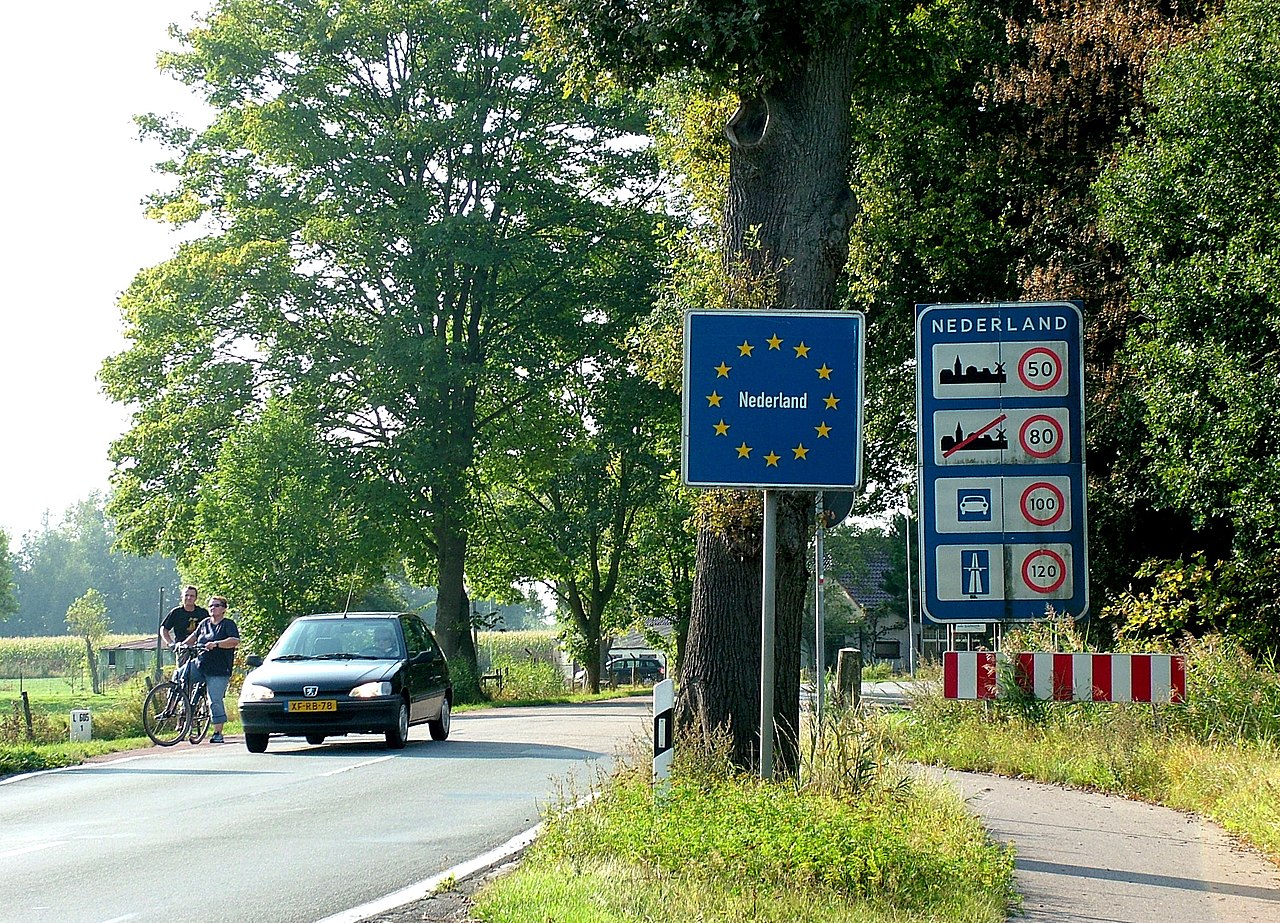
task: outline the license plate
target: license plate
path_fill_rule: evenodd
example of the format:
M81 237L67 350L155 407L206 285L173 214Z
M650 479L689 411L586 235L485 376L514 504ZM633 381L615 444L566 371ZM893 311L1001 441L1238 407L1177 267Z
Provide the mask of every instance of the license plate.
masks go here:
M337 710L337 705L336 700L294 700L287 703L287 711L292 713L305 712L333 712Z

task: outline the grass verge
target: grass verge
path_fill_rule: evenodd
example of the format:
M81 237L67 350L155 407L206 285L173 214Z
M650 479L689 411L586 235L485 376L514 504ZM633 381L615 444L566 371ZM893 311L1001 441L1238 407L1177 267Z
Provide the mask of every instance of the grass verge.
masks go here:
M585 807L557 812L548 819L546 831L514 871L478 892L473 912L478 919L514 923L623 923L676 920L734 923L746 919L763 923L886 923L1003 921L1012 898L1012 852L993 843L951 790L881 772L856 792L818 780L766 782L741 774L686 767L676 772L668 793L654 797L646 770L626 769L605 783L601 796Z

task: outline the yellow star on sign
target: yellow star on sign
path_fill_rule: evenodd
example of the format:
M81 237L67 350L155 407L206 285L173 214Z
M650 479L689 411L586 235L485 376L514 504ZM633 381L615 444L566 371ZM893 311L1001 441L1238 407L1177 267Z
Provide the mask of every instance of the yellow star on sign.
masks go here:
M750 357L754 348L754 347L744 340L743 344L738 347L740 355Z
M796 358L807 358L810 349L811 348L802 342L799 345L793 348L796 353Z
M743 442L737 449L738 457L741 458L749 458L752 449Z
M830 375L832 370L824 364L823 366L816 370L820 379L830 379Z
M776 333L766 341L768 343L771 350L775 350L780 349L780 346L783 341L782 339L777 337Z
M714 390L711 395L707 396L709 408L711 406L719 407L722 396L717 393Z
M781 457L771 451L768 455L764 456L767 466L777 467L777 464Z
M814 428L820 438L829 438L829 433L831 429L824 421Z
M714 424L715 434L718 436L722 436L726 435L730 425L726 424L722 419L716 424Z
M808 449L801 444L792 450L794 455L794 460L807 460Z
M823 399L827 409L836 409L840 399L835 397L834 394L830 394L825 398Z
M720 365L714 368L717 372L717 377L727 377L731 367L728 366L722 361Z

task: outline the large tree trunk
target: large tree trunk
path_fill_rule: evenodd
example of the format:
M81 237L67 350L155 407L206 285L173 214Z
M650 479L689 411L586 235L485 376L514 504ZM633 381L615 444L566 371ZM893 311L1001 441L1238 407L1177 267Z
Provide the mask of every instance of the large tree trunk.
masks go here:
M454 519L442 513L437 516L435 534L438 551L438 570L436 634L442 648L452 665L451 676L458 702L479 701L479 671L468 598L465 586L466 530Z
M851 96L856 74L848 38L814 53L803 68L754 99L745 99L725 130L731 146L725 253L727 271L750 276L748 284L731 290L773 290L772 308L789 311L833 309L836 305L837 283L848 257L848 237L856 207L847 181L851 148ZM743 766L758 765L761 583L761 505L758 493L708 494L700 514L693 605L676 717L681 728L705 733L724 727L731 732L733 760ZM800 647L808 577L808 544L812 495L783 493L778 502L775 709L778 767L793 772L798 754Z

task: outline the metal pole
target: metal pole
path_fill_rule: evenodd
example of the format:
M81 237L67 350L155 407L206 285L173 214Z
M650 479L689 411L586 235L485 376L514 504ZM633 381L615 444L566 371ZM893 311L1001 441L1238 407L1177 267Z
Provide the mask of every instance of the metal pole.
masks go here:
M815 712L816 727L821 734L824 707L825 689L825 635L823 595L825 577L824 558L824 542L825 520L823 491L816 493L815 573L815 634L814 638L815 664L814 678L815 688Z
M775 628L776 620L775 597L776 573L776 491L764 490L764 498L762 608L761 615L761 688L760 737L760 775L762 779L771 779L773 774L775 649Z
M162 628L165 615L164 609L165 597L165 591L164 587L158 588L159 602L159 612L157 624L156 649L155 665L153 672L153 679L156 684L160 681L161 673L161 662L163 646Z
M907 634L909 675L914 677L916 672L914 642L912 586L912 566L910 550L910 539L911 525L910 506L906 508L904 532L906 547Z

